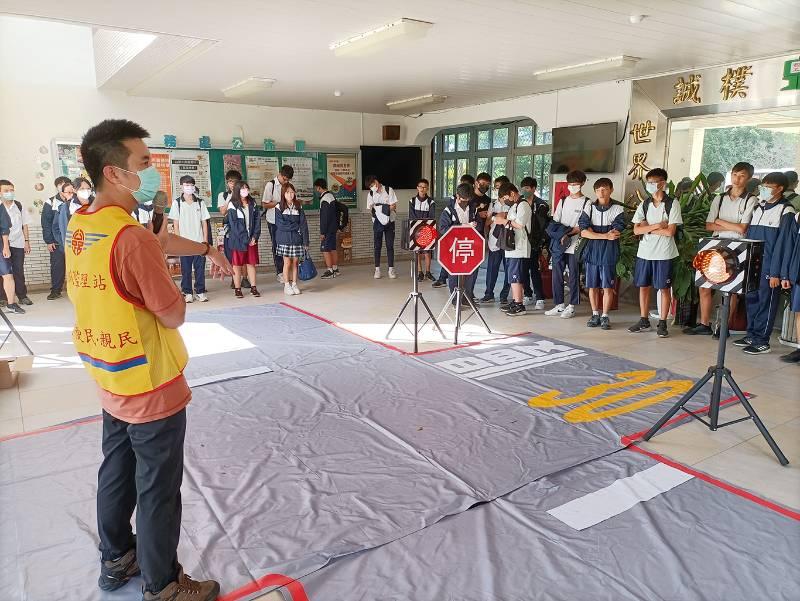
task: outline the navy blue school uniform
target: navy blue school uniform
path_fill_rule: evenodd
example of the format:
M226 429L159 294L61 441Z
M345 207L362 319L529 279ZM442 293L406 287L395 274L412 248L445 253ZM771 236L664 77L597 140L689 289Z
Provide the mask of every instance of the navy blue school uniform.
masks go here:
M261 232L261 228L260 207L255 206L255 203L251 201L245 209L243 203L232 202L226 214L226 222L228 226L228 244L231 251L248 252L249 240L254 239L258 242ZM245 219L244 211L248 211L248 220Z
M616 265L618 261L620 252L620 240L587 239L582 258L587 288L613 288L616 280ZM614 229L621 232L626 228L624 209L622 205L612 200L606 207L596 201L587 207L580 217L578 225L581 232L590 228L596 234L605 234Z
M745 238L764 241L764 252L762 262L762 271L759 288L746 294L747 308L747 337L753 346L768 345L770 337L780 303L779 299L780 287L771 288L769 284L770 277L780 278L784 247L789 245L791 230L795 222L795 210L784 198L774 202L762 201L755 207Z
M309 231L304 210L301 208L287 208L281 212L279 205L275 211L276 225L276 235L277 251L279 255L286 257L294 258L303 256L305 248L309 245Z
M0 236L8 236L10 233L12 225L11 219L4 206L0 202ZM13 274L13 270L11 258L5 258L0 253L0 277ZM13 298L12 300L9 302L13 302Z
M794 217L794 221L790 228L784 233L786 237L782 246L781 279L788 281L792 284L790 305L793 312L800 312L800 213L796 213Z
M500 265L503 264L504 274L504 280L500 295L501 302L507 301L508 295L510 291L510 284L508 281L507 265L504 252L499 246L499 236L503 233L504 226L499 224L495 224L491 221L496 215L507 212L507 208L498 200L494 200L490 208L490 224L487 239L488 252L486 272L486 286L483 301L488 302L494 300L494 292L499 275Z
M441 238L453 225L465 225L476 221L476 213L474 205L469 205L466 210L467 212L467 220L462 222L459 217L454 201L444 208L439 218L439 233ZM478 271L477 270L470 275L465 277L464 288L467 294L471 296ZM448 276L447 280L449 289L452 293L457 284L457 276ZM440 253L444 250L439 246Z
M524 296L529 297L534 297L538 300L544 300L544 292L539 263L539 259L541 251L541 243L537 244L532 240L531 251L531 256L522 261L526 271L526 275L523 280L524 288ZM531 228L533 233L534 221L538 216L546 219L549 214L549 206L545 200L535 195L534 194L532 205L532 215Z
M320 233L323 238L321 242L321 252L331 252L336 251L337 235L339 223L336 208L336 200L334 194L326 189L320 197Z

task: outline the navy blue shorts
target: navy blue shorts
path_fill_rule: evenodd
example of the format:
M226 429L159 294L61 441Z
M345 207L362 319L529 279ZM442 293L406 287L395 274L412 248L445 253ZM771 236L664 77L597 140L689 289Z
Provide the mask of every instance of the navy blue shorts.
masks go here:
M584 268L586 288L613 288L615 283L616 276L615 271L615 266L609 265L598 265L585 263Z
M10 258L7 259L0 254L0 276L12 275L12 263Z
M321 252L329 252L336 251L337 246L337 235L335 232L333 233L324 234L325 237L321 244Z
M637 257L635 264L633 285L637 287L647 287L651 286L658 290L666 289L670 288L672 284L673 266L673 260L648 260Z
M523 281L523 265L522 267L523 259L521 258L506 258L505 272L509 283L521 284Z
M800 312L800 284L795 283L791 290L791 300L790 304L792 312Z

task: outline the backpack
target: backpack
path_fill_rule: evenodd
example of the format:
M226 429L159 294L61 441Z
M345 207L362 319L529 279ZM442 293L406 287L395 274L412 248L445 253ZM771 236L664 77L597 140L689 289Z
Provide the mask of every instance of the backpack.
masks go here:
M665 214L668 221L673 206L673 202L675 199L671 197L667 197L664 203ZM684 237L684 228L683 224L677 224L675 238L676 243L682 241ZM648 196L644 201L643 208L643 213L646 221L649 206L652 202L652 197Z
M335 206L338 226L337 225L339 231L344 231L349 223L349 209L347 205L337 199L333 202L335 202Z
M527 231L529 241L532 249L538 249L545 246L548 237L546 233L547 226L552 219L548 212L546 205L534 203L534 209L532 215L530 231Z

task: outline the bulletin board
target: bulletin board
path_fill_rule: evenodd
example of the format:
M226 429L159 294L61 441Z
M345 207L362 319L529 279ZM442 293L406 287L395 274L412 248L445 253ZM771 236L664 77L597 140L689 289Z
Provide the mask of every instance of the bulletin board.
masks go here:
M60 140L53 140L51 151L52 153L54 177L65 176L73 180L78 177L88 177L84 167L80 151L80 142Z

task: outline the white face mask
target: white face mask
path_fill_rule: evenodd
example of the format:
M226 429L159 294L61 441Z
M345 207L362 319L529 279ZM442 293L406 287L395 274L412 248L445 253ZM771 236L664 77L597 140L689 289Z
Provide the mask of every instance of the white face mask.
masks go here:
M240 196L243 198L247 198L249 195L249 190L247 189L241 189L240 192Z
M647 182L645 186L645 188L648 194L652 195L656 193L658 189L658 183L654 182Z
M579 192L581 188L582 187L578 184L568 184L568 189L571 194L575 194Z
M191 184L185 184L182 186L184 194L194 194L195 190L195 186Z
M378 192L378 186L376 185L372 185L370 188L371 192L374 194Z
M82 190L78 190L77 195L79 199L83 200L87 200L90 198L91 194L91 190L85 189L80 189Z
M765 186L759 186L759 199L762 201L769 201L772 197L772 190Z

